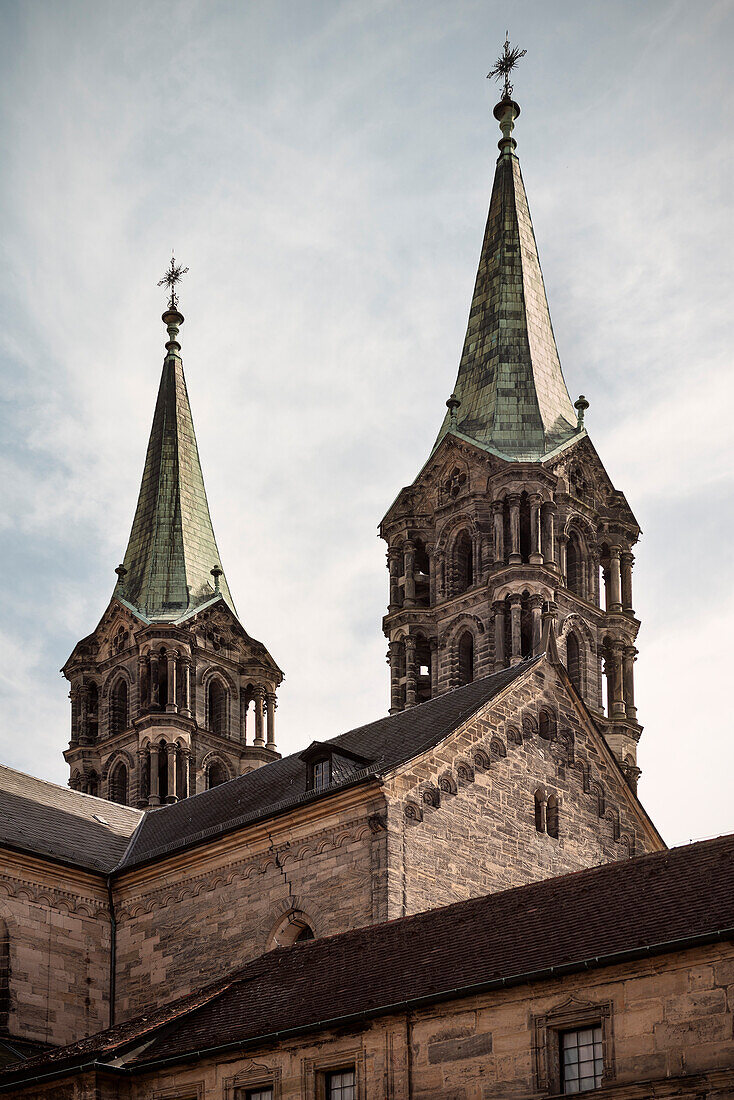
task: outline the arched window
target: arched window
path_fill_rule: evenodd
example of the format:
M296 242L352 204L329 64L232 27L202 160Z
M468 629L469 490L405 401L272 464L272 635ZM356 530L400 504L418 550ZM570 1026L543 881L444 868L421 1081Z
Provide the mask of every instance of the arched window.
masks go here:
M523 591L521 601L521 655L524 659L533 655L533 628L532 613L530 605L530 596L529 592Z
M113 736L124 731L128 725L128 686L125 679L121 678L114 685L110 694L109 713L109 735Z
M222 737L226 735L227 692L219 679L215 678L210 681L208 693L208 727L210 731Z
M159 709L165 711L168 701L168 661L166 651L162 647L158 657L158 699Z
M455 569L456 583L455 594L460 594L473 585L474 581L473 547L469 532L464 531L458 536L455 546Z
M569 536L566 553L567 589L580 597L585 598L583 553L581 544L578 534L573 530Z
M549 741L555 739L556 733L556 723L554 714L550 711L544 709L539 712L538 719L538 731L541 738Z
M417 606L430 606L430 564L428 554L422 540L414 539L414 575L415 601Z
M572 683L577 692L581 693L582 688L581 677L581 651L578 639L575 633L571 632L568 636L566 644L566 664L568 673Z
M520 557L523 563L528 563L530 558L531 548L531 517L529 497L527 492L523 491L520 496L519 517Z
M268 948L285 947L315 939L315 933L312 925L306 914L300 911L292 911L279 920L274 930L269 937Z
M119 761L113 768L110 774L109 781L109 797L111 801L124 805L128 804L128 771L127 767L123 761Z
M211 789L227 781L229 777L224 765L220 761L214 760L208 766L206 775L207 789Z
M98 700L99 696L97 684L92 682L88 685L87 692L87 732L89 741L93 742L97 740L98 730Z
M86 793L95 796L99 796L99 779L96 772L92 770L87 779L86 788Z
M417 685L416 696L419 703L423 702L431 698L431 667L432 655L429 640L424 636L419 634L416 638L415 661L417 673Z
M0 1033L7 1030L10 1010L10 946L8 926L4 919L0 917Z
M534 802L535 827L537 832L542 833L545 831L545 809L544 805L545 799L544 792L539 789L535 791Z
M546 807L546 830L548 835L553 838L557 839L559 835L559 810L558 801L555 795L550 795L547 800Z
M474 642L473 635L467 631L461 635L458 645L459 673L459 684L463 685L471 683L474 679Z

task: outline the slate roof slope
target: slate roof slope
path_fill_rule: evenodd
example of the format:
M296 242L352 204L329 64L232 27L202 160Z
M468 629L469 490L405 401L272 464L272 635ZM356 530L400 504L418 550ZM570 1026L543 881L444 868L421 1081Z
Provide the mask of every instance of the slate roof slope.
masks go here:
M100 1064L114 1059L139 1070L162 1059L174 1060L225 1045L234 1047L363 1015L375 1015L416 1002L426 1003L474 989L536 981L590 967L616 964L625 958L677 949L686 943L734 938L734 834L546 880L401 919L274 951L257 958L225 979L161 1009L0 1074L0 1084L96 1060Z
M121 867L127 868L303 802L319 798L336 789L392 768L438 743L480 708L542 659L535 657L416 706L337 736L328 742L370 760L368 767L356 770L340 784L333 784L324 792L306 792L307 766L300 753L285 757L193 797L148 812Z
M577 419L564 381L554 335L525 188L517 156L506 146L498 158L488 215L462 355L454 391L461 404L457 411L457 433L512 460L536 461L578 433ZM434 446L451 430L451 416L447 413Z
M71 864L85 869L109 873L122 858L132 835L143 816L142 811L88 795L39 779L0 765L0 843Z
M150 620L177 619L190 608L203 603L215 596L210 570L221 563L209 511L179 345L171 339L167 346L136 511L123 563L127 571L123 590L118 583L115 592ZM224 575L220 579L221 594L236 613ZM184 321L180 314L166 313L163 318L179 318L169 333L178 333L177 325Z

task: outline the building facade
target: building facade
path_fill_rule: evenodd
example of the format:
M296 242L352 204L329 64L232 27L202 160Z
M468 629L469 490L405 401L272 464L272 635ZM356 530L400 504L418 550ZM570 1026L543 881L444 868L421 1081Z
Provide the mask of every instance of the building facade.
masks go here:
M111 602L94 632L78 644L64 667L73 700L68 790L0 767L0 1055L0 1093L53 1100L236 1100L536 1097L593 1090L610 1097L734 1097L732 840L727 838L669 852L638 799L633 668L638 624L631 601L632 549L640 529L623 495L612 486L584 428L585 398L572 405L561 373L512 131L520 108L507 94L495 110L503 136L459 376L433 451L413 484L402 490L382 521L389 568L390 715L280 758L273 716L282 673L264 646L246 634L221 568L206 498L178 342L182 319L174 295L163 317L169 338L135 519Z

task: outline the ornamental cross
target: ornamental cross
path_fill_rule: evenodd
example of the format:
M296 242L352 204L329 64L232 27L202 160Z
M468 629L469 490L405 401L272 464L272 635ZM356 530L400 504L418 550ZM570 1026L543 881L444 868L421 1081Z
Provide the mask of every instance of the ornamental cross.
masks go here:
M510 46L508 33L507 31L502 54L488 74L487 79L504 80L503 98L512 99L513 87L509 80L511 71L517 66L520 59L526 55L527 51Z
M184 267L175 263L175 257L172 255L169 267L162 278L157 284L159 286L166 286L170 292L168 303L168 308L172 310L177 310L179 302L176 287L184 275L189 271L189 267Z

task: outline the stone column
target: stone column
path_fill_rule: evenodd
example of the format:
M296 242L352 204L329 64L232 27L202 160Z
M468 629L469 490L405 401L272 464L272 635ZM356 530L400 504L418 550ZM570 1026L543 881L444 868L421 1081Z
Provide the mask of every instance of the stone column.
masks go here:
M637 709L635 705L634 694L634 663L638 652L635 647L630 645L625 647L623 651L623 688L626 717L633 721L636 721L637 715Z
M623 552L621 555L621 584L622 606L624 613L634 615L632 599L632 571L634 560L634 555L630 552Z
M599 563L599 551L594 547L590 552L589 557L589 561L591 572L591 579L590 596L591 602L600 607Z
M504 521L503 517L504 507L504 502L501 500L494 500L492 505L494 540L494 558L496 564L503 563L505 559L504 536Z
M388 610L391 612L399 608L400 604L400 566L402 555L399 549L395 547L390 547L387 553L387 557L389 573L389 606Z
M518 494L509 495L510 523L510 535L511 543L509 559L509 564L514 564L521 563L522 560L520 552L520 498Z
M621 592L621 562L620 564L621 550L619 547L610 547L610 554L609 577L610 578L609 589L610 604L608 610L613 613L618 613L622 611Z
M146 709L148 702L148 693L147 688L149 680L148 671L148 659L147 654L141 653L138 658L138 681L137 685L138 693L138 714L142 714Z
M510 596L511 638L511 648L510 665L516 665L522 658L521 614L521 596L518 592Z
M431 698L435 698L438 693L438 651L439 649L437 636L429 638L430 660Z
M505 645L505 602L501 600L493 602L492 606L494 617L495 665L495 671L505 667L506 662Z
M405 639L406 671L406 707L415 706L417 699L417 679L416 656L416 645L415 638L408 635Z
M246 745L247 737L248 712L251 700L248 693L248 689L243 689L241 693L241 742Z
M179 750L182 758L182 788L178 793L180 799L185 799L189 797L190 791L190 774L191 768L190 757L191 755L189 749L183 749Z
M148 804L154 806L160 804L159 750L157 745L151 745L149 754L150 764L150 776Z
M149 752L147 746L139 746L137 751L138 759L138 799L137 804L139 808L144 808L149 802L150 789L146 790L146 786L145 782L147 776L148 788L150 785Z
M529 561L533 564L542 564L544 559L542 551L541 522L541 495L536 493L530 496L530 552Z
M434 545L426 542L425 547L428 559L429 593L429 606L433 607L436 601L437 583L435 561Z
M542 622L543 598L540 594L535 594L530 597L529 604L531 613L532 627L532 651L535 656L541 651L542 631Z
M175 743L169 743L166 745L167 759L167 767L168 791L166 799L166 803L172 803L178 801L177 790L177 774L176 761L177 747Z
M177 659L175 654L169 654L167 658L167 700L166 711L173 713L178 712L176 683Z
M277 704L276 700L276 696L274 692L267 692L266 697L267 738L267 748L274 751L276 747L275 740L275 712Z
M264 734L264 716L263 712L264 702L264 689L260 686L255 687L255 730L254 745L257 747L264 747L265 743Z
M555 565L555 535L554 531L556 506L554 502L546 502L542 507L542 552L545 564L551 566Z
M404 555L404 571L405 583L404 594L405 592L404 606L409 607L415 607L415 547L409 539L405 544Z
M626 711L623 694L622 663L622 643L616 641L611 643L611 661L612 675L611 692L607 691L611 702L610 710L612 718L626 716Z
M181 713L187 717L191 717L191 694L190 690L191 684L191 662L188 656L184 655L181 659L182 681L182 696Z
M391 701L390 713L398 713L401 709L400 675L401 671L401 651L402 643L398 640L393 640L389 642L388 653L388 658L390 669Z
M69 693L69 697L71 702L71 717L70 746L74 746L78 744L79 738L80 712L80 695L78 687L72 687Z
M155 652L151 652L150 657L150 672L149 683L150 703L152 707L157 707L160 702L160 690L159 679L158 656Z
M567 549L568 537L565 533L559 532L558 538L559 560L559 568L564 586L567 586Z

